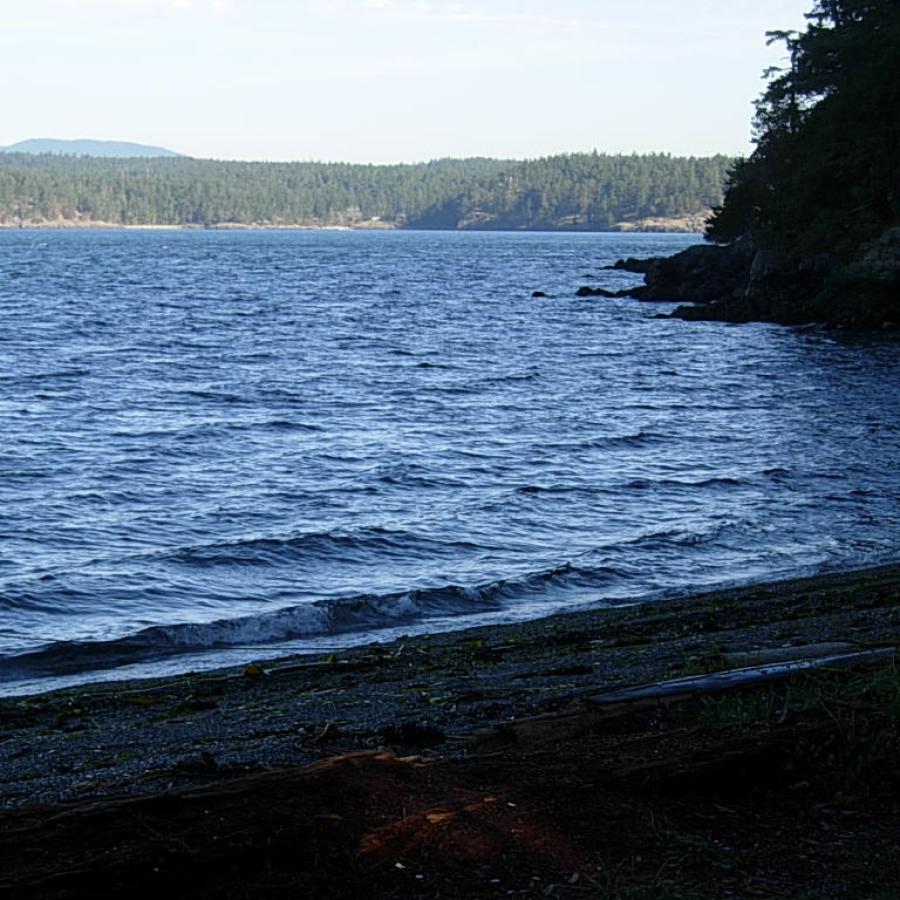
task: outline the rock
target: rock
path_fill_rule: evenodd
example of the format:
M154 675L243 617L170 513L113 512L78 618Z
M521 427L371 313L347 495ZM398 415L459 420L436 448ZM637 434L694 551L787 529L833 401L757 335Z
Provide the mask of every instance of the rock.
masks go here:
M658 261L658 258L645 258L643 259L631 258L617 260L615 264L603 267L604 269L626 271L636 274L645 274L653 268Z
M790 265L789 261L781 255L760 249L754 252L744 291L745 296L751 297L765 293L769 282L786 272Z
M427 746L439 743L446 739L446 735L440 728L427 724L412 722L406 722L399 724L391 724L381 729L381 736L387 744L398 744L408 746Z
M691 304L677 307L671 316L692 321L720 321L735 322L766 321L792 325L817 324L851 330L881 330L885 324L900 321L900 227L888 227L876 239L860 246L852 256L841 259L834 253L821 253L798 259L756 247L751 239L743 238L730 245L697 244L671 257L646 260L620 259L613 268L644 273L645 285L618 294L646 301L665 301Z
M652 265L645 274L645 286L632 290L631 296L643 300L678 302L683 301L708 303L732 297L745 291L755 251L754 247L743 241L727 247L707 244L695 245L671 257L654 260Z
M589 286L582 286L577 290L576 295L578 297L592 297L596 296L610 298L614 298L621 295L619 293L606 290L602 288L593 288Z
M792 325L815 323L841 329L858 330L880 330L884 321L896 321L900 316L900 229L892 228L885 231L878 239L860 247L851 261L841 262L835 254L820 254L796 261L760 250L754 254L743 291L711 301L705 306L679 307L672 315L689 320L713 320L737 322L766 321Z
M531 298L545 298L549 296L542 291L537 290L532 293Z
M191 775L212 775L221 771L221 767L219 763L209 751L202 751L198 756L187 758L179 761L173 766L174 771L180 774Z
M878 277L893 279L900 277L900 227L893 227L885 230L877 239L862 246L857 255L861 266L866 270L870 277Z

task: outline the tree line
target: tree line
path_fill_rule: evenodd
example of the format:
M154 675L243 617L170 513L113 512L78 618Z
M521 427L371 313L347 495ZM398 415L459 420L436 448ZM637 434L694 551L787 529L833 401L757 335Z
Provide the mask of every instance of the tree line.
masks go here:
M690 216L722 203L725 177L734 160L722 155L707 157L674 157L668 154L610 155L593 152L522 161L484 159L440 160L419 164L377 165L304 162L288 163L230 162L181 158L122 159L0 153L0 224L76 221L93 221L124 225L300 225L347 226L379 222L399 228L605 230L631 220Z
M710 223L708 238L725 244L746 236L769 253L797 260L825 253L838 261L852 260L862 245L900 224L900 0L817 0L807 17L808 25L804 32L769 32L770 42L784 43L788 64L768 72L769 85L757 103L754 123L756 148L749 158L738 162L731 172L725 200Z
M769 70L766 88L756 105L754 152L731 169L724 200L708 221L706 236L713 244L697 246L648 268L645 297L686 299L702 304L677 308L673 315L685 319L760 320L796 324L814 322L845 329L900 331L900 0L814 0L803 31L770 31L769 40L785 45L786 65Z

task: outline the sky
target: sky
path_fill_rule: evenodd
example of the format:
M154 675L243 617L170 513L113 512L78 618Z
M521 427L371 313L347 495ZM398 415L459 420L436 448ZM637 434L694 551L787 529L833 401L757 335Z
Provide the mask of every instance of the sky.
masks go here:
M743 154L749 151L751 104L762 88L761 71L784 58L780 47L766 47L766 30L800 28L812 0L219 0L0 0L0 146L33 137L88 138L144 142L198 157L273 160L335 160L381 163L473 156L529 158L564 152L670 152L678 155Z

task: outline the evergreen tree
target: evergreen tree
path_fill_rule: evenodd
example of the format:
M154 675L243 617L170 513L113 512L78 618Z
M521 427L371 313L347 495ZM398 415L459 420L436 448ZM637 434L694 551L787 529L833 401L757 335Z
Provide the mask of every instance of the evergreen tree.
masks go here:
M70 219L127 224L208 225L227 223L270 225L351 225L376 219L405 228L609 229L616 223L654 216L678 216L700 213L721 201L725 174L732 161L724 156L705 158L675 158L662 154L620 157L594 153L565 155L521 162L489 159L441 160L419 165L376 166L309 163L237 163L184 159L108 159L0 153L0 223Z
M790 64L785 69L769 71L769 83L756 108L754 154L731 170L725 200L712 219L707 235L711 240L726 243L748 234L759 247L797 260L826 252L844 260L852 258L859 246L900 222L900 0L816 0L804 32L772 32L769 39L785 43Z

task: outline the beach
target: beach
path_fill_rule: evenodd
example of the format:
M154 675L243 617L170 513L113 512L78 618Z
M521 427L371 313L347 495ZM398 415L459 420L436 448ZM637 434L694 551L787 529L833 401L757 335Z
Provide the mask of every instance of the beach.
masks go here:
M698 715L704 704L734 702L697 697L684 704L661 701L605 724L588 714L590 697L627 687L746 667L755 659L787 659L877 651L876 672L894 672L892 649L900 632L900 565L744 587L616 609L596 609L514 624L410 638L319 656L291 657L222 671L139 682L107 683L0 701L0 832L4 833L0 887L21 896L85 896L86 886L115 875L124 887L150 872L164 888L169 877L190 880L230 827L250 855L210 896L275 896L279 877L315 896L349 896L368 878L375 896L504 896L513 893L580 896L610 865L609 852L631 861L627 883L646 884L643 859L660 861L647 832L649 819L671 815L671 783L658 799L662 775L680 772L692 786L676 809L711 816L718 827L744 826L757 844L773 837L761 819L754 824L739 810L775 820L799 800L805 815L784 818L781 844L793 847L792 829L810 827L806 816L836 816L873 851L882 845L865 828L900 838L900 796L893 781L883 783L875 807L864 789L831 791L827 804L816 813L809 796L820 788L816 776L797 771L785 779L772 747L806 760L821 741L835 753L836 710L790 712L791 684L830 675L800 673L785 684L752 688L757 713L711 724ZM712 874L730 884L728 896L801 896L770 891L751 871L750 857L738 855ZM855 875L840 866L841 854L832 859L834 891L807 896L890 896L886 893L846 893ZM617 817L648 844L643 853L617 845ZM695 863L720 852L709 835L682 848ZM555 819L553 796L570 806L593 798L597 819L588 822L574 807ZM731 759L722 785L705 788L710 760ZM322 841L346 859L300 863ZM461 815L467 822L468 850L450 839ZM765 860L756 849L753 866L789 868L783 854ZM113 846L101 835L124 817L130 823ZM386 808L384 791L409 792L409 802ZM889 714L865 707L853 728ZM208 809L221 809L220 828L209 826ZM263 866L256 851L268 840L271 859ZM301 821L304 847L291 844ZM294 848L278 863L284 838ZM661 896L723 896L718 894L657 893ZM541 727L510 728L525 718ZM646 813L639 828L632 820L638 809ZM838 679L874 677L849 671ZM592 896L652 896L611 892ZM22 853L23 841L41 853Z

